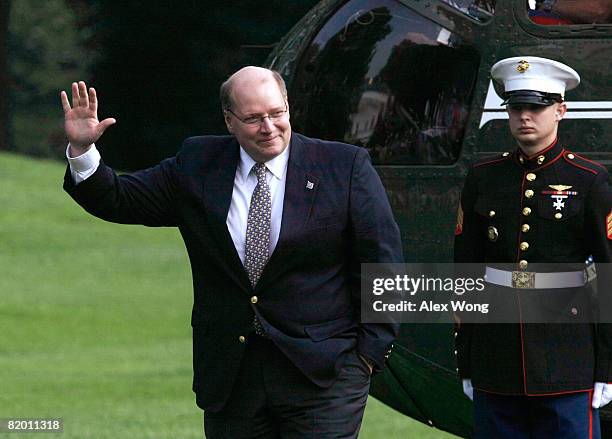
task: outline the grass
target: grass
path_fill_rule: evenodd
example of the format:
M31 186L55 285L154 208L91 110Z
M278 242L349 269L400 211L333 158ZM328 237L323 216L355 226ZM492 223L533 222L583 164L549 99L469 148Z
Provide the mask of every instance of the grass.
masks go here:
M196 407L191 387L191 337L190 318L192 297L189 262L178 232L174 229L152 229L136 226L122 226L105 223L86 214L61 189L64 164L1 153L0 158L0 418L21 417L31 418L62 417L65 432L44 437L113 439L168 438L202 438L202 412ZM360 438L448 438L452 436L430 428L399 414L370 397ZM40 438L39 434L0 434L0 438Z

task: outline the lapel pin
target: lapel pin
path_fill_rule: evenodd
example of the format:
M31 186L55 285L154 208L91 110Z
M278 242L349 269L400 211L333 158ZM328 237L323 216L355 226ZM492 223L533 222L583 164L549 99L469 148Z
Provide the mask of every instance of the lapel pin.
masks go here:
M310 181L307 181L306 188L310 190L312 190L314 187L314 183Z

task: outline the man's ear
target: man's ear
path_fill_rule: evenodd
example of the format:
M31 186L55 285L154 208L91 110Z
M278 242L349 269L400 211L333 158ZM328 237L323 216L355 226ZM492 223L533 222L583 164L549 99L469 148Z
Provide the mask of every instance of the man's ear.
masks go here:
M233 134L233 130L231 122L231 116L227 113L229 112L224 112L224 121L228 130L228 132Z
M565 102L561 103L560 103L557 108L555 114L557 121L559 121L563 118L567 111L567 106Z

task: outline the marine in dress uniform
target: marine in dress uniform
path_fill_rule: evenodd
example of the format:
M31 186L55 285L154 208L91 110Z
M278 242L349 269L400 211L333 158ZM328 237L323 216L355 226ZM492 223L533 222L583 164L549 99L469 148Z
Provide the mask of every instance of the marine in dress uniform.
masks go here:
M583 438L599 436L598 407L610 401L612 374L612 326L605 310L611 310L612 281L608 265L612 257L612 192L607 168L574 152L582 145L566 145L557 136L558 123L565 113L564 92L578 85L580 78L573 69L555 61L534 57L514 57L497 62L492 69L492 77L501 86L510 121L510 129L518 144L517 150L479 161L469 170L462 194L455 240L455 263L484 263L487 285L499 293L518 311L515 323L466 323L458 325L456 336L458 369L466 394L474 399L475 438ZM552 319L528 322L524 317L534 312L530 304L551 300L559 306ZM597 296L581 294L589 288L584 262L592 258L597 266ZM598 322L597 311L604 310Z

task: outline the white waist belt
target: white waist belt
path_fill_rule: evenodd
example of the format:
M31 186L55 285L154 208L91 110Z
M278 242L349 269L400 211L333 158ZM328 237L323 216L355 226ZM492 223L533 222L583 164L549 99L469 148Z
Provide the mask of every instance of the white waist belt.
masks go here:
M586 272L581 271L545 273L540 273L521 271L507 271L486 267L485 276L485 281L497 285L515 288L534 289L574 288L584 286L587 281Z

